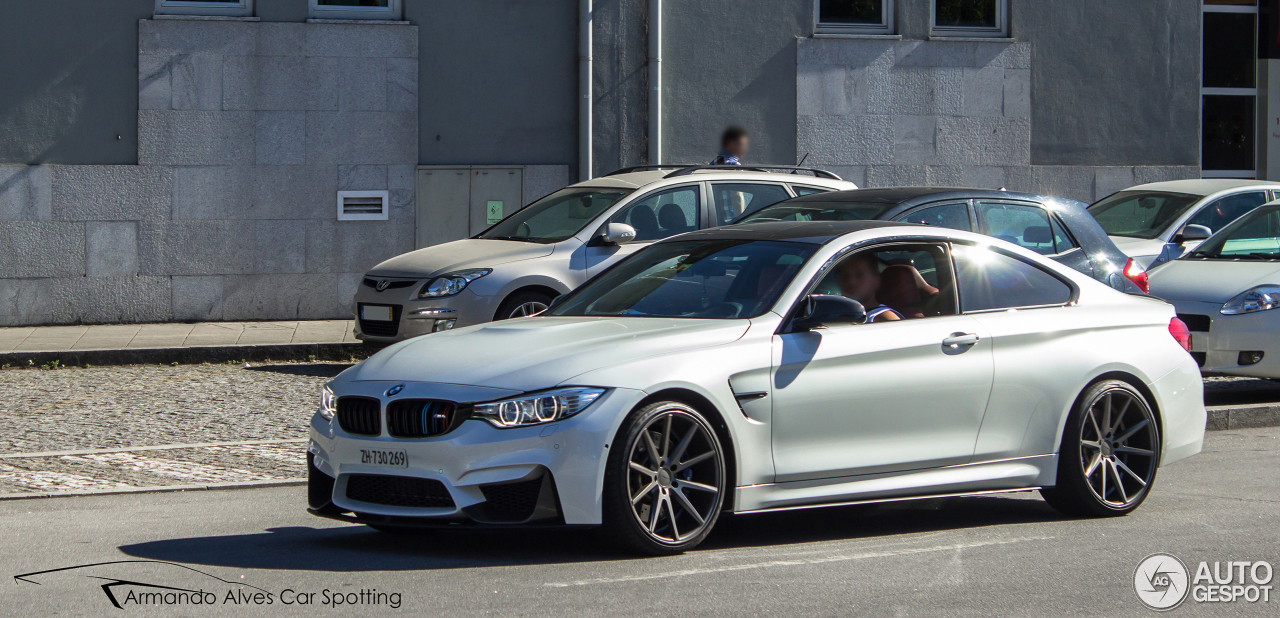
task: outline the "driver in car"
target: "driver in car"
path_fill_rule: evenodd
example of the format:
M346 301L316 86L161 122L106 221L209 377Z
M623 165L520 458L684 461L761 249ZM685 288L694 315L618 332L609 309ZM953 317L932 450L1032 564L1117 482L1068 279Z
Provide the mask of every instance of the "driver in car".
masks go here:
M902 315L888 306L881 303L875 298L881 283L881 276L875 256L870 253L860 253L845 259L837 268L837 281L843 295L862 304L866 311L867 323L903 320Z

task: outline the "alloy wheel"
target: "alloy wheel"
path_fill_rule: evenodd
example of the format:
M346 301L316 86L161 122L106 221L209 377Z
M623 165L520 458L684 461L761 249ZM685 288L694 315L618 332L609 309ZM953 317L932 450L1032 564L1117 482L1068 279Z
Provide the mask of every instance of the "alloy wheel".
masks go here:
M513 318L528 317L536 315L544 311L548 308L547 304L535 301L530 301L519 305L510 313L509 318Z
M709 427L683 409L673 407L653 416L632 441L628 454L627 492L634 517L649 537L662 544L677 544L701 533L713 519L722 499L724 478L723 461Z
M1096 395L1089 405L1081 426L1079 445L1080 460L1085 480L1093 494L1107 506L1114 509L1122 509L1134 504L1143 497L1154 477L1157 465L1158 435L1153 416L1145 401L1128 390L1116 387L1107 389Z

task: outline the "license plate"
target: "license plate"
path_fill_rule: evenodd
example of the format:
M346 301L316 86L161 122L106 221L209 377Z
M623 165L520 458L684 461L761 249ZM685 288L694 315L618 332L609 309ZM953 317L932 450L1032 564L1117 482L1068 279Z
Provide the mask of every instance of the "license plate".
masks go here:
M361 464L401 468L407 468L408 465L406 452L402 450L389 450L361 449Z
M383 306L373 306L365 305L361 307L361 318L366 320L379 321L385 321L389 322L393 320L391 307Z

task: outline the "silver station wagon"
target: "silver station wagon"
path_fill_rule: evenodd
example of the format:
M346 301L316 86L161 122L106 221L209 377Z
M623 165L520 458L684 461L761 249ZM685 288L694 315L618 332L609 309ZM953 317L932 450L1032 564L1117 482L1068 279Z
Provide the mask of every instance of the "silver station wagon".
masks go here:
M554 298L573 289L637 249L677 234L728 224L765 206L797 196L858 188L829 171L805 168L760 166L647 166L624 169L561 189L534 202L473 237L413 251L380 263L366 274L353 300L356 337L370 343L385 344L424 334L501 319L531 315L545 310Z

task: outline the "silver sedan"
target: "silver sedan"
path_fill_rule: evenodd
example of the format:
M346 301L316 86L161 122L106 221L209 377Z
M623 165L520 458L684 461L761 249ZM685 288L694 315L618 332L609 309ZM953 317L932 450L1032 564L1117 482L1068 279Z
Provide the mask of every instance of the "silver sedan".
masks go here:
M546 314L461 328L394 344L341 374L328 385L310 427L310 512L394 533L426 527L537 525L604 525L608 538L638 552L663 555L700 544L724 512L749 513L853 503L1036 489L1059 511L1093 517L1123 515L1138 507L1151 491L1158 467L1200 452L1206 418L1199 371L1187 351L1186 329L1163 300L1123 293L1016 245L964 231L891 222L846 221L749 224L688 233L646 247L557 301Z
M1272 311L1280 307L1280 200L1261 207L1242 217L1181 258L1158 267L1150 273L1151 293L1172 302L1191 331L1192 353L1206 375L1230 375L1280 379L1280 311Z

